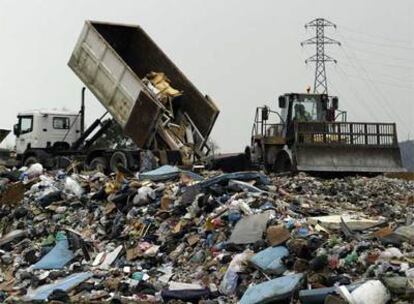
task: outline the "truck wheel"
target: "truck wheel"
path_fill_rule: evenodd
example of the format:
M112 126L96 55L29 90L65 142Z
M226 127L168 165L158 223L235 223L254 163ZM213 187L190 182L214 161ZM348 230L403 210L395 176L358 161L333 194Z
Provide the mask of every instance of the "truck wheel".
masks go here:
M36 156L31 156L27 157L24 161L24 166L29 167L33 164L34 164L39 162Z
M112 172L116 172L118 171L118 167L120 166L125 168L128 169L128 160L126 155L125 154L125 153L118 151L113 154L110 161L110 168Z
M93 158L89 165L89 167L93 170L97 170L101 172L103 172L107 171L107 162L105 158L103 157L97 157Z
M65 156L58 156L54 158L53 170L54 169L64 169L68 168L71 164L72 162L70 158Z

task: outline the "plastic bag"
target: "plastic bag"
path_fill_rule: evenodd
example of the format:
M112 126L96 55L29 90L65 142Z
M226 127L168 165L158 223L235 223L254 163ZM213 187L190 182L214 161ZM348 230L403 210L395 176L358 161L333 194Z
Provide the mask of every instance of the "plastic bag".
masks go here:
M65 180L64 190L66 194L73 195L79 198L82 196L83 190L79 183L72 178L70 177L66 177Z
M43 172L43 168L42 164L38 163L34 163L36 164L32 164L25 172L29 178L34 178L40 176Z
M226 295L230 295L234 293L236 289L237 285L238 277L238 272L241 272L245 268L244 263L255 253L248 249L243 252L235 255L233 259L230 263L228 268L220 284L219 289L220 292Z
M150 202L150 199L155 199L156 195L154 190L151 188L146 186L142 186L144 187L139 188L133 200L134 205L142 205L146 204Z
M356 289L351 293L353 300L354 304L386 304L391 298L390 294L387 288L383 285L381 281L377 280L370 280L365 283Z

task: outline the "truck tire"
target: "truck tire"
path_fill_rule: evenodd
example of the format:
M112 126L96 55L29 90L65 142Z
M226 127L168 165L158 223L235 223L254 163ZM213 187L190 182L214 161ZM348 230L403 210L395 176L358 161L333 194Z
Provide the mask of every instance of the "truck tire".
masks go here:
M25 166L29 166L35 163L41 163L43 167L47 169L51 169L54 167L55 163L55 158L50 154L44 151L40 150L35 150L33 151L27 151L28 153L27 154L23 156L23 165Z
M27 157L24 161L23 165L27 167L29 167L33 164L38 163L39 161L36 156L31 156Z
M94 158L93 158L89 165L90 169L95 170L97 170L103 173L107 171L108 167L106 159L103 157L96 157Z
M260 148L259 153L263 154L263 159L264 167L267 172L275 172L275 165L280 154L280 148L276 146L268 146L264 148L263 152L262 153Z
M58 156L56 157L55 158L55 163L54 168L57 169L64 169L68 168L71 164L72 162L70 158L65 156Z
M113 153L111 158L110 161L110 168L112 172L116 172L118 171L118 167L120 166L125 168L128 169L128 159L125 153L123 152L118 151L114 153Z

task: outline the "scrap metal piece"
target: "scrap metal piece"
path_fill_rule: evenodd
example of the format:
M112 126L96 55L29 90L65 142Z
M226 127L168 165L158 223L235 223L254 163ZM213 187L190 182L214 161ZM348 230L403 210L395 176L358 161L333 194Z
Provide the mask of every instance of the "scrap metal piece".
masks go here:
M239 220L236 225L230 237L229 242L236 244L245 244L254 243L257 241L262 239L265 230L267 225L268 220L270 219L271 211L266 211L266 212L259 214L250 215Z
M81 283L87 280L94 275L92 272L82 272L80 273L75 273L64 278L56 281L54 283L43 285L35 289L29 289L24 299L26 301L42 301L46 300L51 293L55 290L69 291Z
M61 269L69 262L74 258L74 254L69 248L69 243L67 239L63 239L61 240L57 240L55 247L49 252L39 261L30 268L34 269Z

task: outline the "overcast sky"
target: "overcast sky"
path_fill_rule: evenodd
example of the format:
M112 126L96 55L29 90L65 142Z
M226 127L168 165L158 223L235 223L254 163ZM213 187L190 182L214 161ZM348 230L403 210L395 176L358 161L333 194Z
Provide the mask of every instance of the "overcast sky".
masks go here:
M277 96L286 92L303 92L307 85L313 85L313 66L304 64L304 59L315 52L311 46L301 48L300 41L313 36L312 30L305 30L304 24L317 17L324 17L337 24L339 28L326 30L329 36L342 42L342 47L332 46L326 52L338 60L338 65L328 65L329 94L339 95L341 108L348 111L348 121L396 121L400 140L414 137L414 0L385 0L293 0L289 1L185 0L166 1L156 0L73 0L69 1L45 0L0 0L0 87L1 97L0 128L12 128L18 112L30 109L64 108L78 110L82 83L66 65L85 19L140 24L196 86L215 100L221 112L211 135L223 152L242 151L249 141L255 106L266 104L276 107ZM89 122L105 111L90 92L87 96L87 118ZM6 144L14 143L10 135Z

